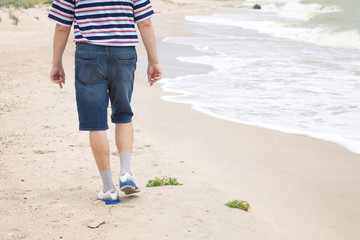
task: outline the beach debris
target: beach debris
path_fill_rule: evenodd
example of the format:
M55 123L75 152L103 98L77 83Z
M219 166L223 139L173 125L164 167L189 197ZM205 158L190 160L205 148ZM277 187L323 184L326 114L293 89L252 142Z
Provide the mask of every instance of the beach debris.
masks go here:
M88 228L93 229L99 228L101 225L105 224L105 221L99 221L93 220L95 221L91 221L91 222L86 224Z
M43 150L37 149L39 150L34 150L32 151L36 154L42 154L51 153L55 153L55 151L53 150Z
M223 204L231 208L236 208L246 211L248 211L250 207L249 203L247 201L239 200L235 200L231 201L227 202L229 203Z
M257 4L256 3L253 7L253 9L261 9L261 5Z
M178 182L176 178L166 177L161 177L163 178L157 177L156 176L154 180L148 180L146 187L154 187L168 185L183 185Z
M9 12L9 16L12 21L13 26L14 25L18 25L19 19L18 17L11 12Z

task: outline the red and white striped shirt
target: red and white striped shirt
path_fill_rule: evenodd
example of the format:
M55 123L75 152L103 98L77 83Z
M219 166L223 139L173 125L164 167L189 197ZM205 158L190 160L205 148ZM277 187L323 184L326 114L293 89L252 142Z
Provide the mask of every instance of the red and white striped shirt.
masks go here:
M136 46L138 43L138 38L135 27L135 23L139 22L152 17L154 13L151 4L149 0L54 0L53 4L48 16L49 19L61 25L71 27L74 21L74 33L75 35L74 42L85 42L93 44L111 46Z

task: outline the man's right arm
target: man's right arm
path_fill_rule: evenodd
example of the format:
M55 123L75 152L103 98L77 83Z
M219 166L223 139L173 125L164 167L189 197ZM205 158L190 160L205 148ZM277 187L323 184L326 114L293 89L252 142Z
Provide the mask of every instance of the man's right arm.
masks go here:
M162 76L162 72L159 64L156 47L156 41L155 34L153 29L152 24L150 19L147 19L138 23L137 24L137 25L140 31L142 39L146 49L148 58L148 71L147 69L148 81L151 87L155 82L157 82Z
M59 84L60 88L62 88L62 84L65 84L65 73L62 64L62 56L66 46L71 28L72 27L66 27L59 24L56 24L53 43L53 56L52 69L50 74L50 78L53 83Z

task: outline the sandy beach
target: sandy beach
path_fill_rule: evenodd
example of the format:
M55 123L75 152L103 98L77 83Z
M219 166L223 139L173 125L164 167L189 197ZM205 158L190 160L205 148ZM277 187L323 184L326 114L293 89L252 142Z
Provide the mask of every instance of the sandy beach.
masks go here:
M88 132L79 132L74 91L74 46L70 37L63 59L66 76L66 83L63 90L49 81L51 65L54 23L47 20L49 5L25 10L0 9L0 219L0 239L217 239L282 240L357 240L360 235L360 156L336 144L298 135L294 135L217 119L191 109L189 105L162 101L161 96L170 95L157 85L151 87L141 78L136 79L133 99L135 134L133 168L142 192L135 196L120 195L121 203L113 206L108 206L96 199L101 182L89 145ZM153 21L159 43L164 37L192 35L184 26L171 22L187 15L242 11L227 6L237 1L204 1L174 0L170 1L152 0L156 14ZM184 185L152 188L145 188L146 182L157 176L175 177ZM114 126L110 125L108 133L112 153L111 160L114 182L118 185L119 164L114 141ZM251 204L251 212L225 207L225 203L233 199L246 200ZM17 26L9 16L10 12L19 18ZM167 51L161 51L159 60L166 59ZM137 67L138 76L144 74L145 68ZM138 46L139 56L144 56L144 48ZM164 72L164 76L172 74Z

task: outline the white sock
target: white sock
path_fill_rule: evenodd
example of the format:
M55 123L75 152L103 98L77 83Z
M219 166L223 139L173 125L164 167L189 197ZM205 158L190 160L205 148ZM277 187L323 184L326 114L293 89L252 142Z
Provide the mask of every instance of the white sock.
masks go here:
M131 175L132 175L131 166L131 153L125 152L123 152L117 155L120 157L120 175L122 176L128 173Z
M100 172L100 175L102 179L103 183L103 192L105 193L110 190L113 190L110 192L115 192L116 190L115 186L113 182L111 171L112 170L106 170L108 171L104 171Z

